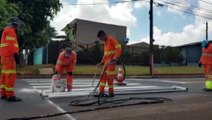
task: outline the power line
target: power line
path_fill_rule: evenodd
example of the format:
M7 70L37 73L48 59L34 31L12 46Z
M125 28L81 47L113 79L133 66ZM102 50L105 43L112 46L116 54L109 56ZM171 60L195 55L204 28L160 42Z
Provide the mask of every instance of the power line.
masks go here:
M195 13L192 11L184 10L179 8L185 8L187 6L183 6L178 3L181 3L180 1L177 1L178 4L175 3L177 2L173 3L175 2L159 1L163 3L163 4L157 2L153 2L156 3L160 6L164 5L164 3L167 4L169 4L166 7L177 10L178 11L179 11L192 15L208 19L212 19L212 16L210 14L206 14L209 13L212 13L212 10L207 9L205 8L201 8L197 6L191 4L189 5L193 8L196 8L192 10L195 10L196 13ZM127 0L123 1L116 1L109 3L110 2L104 3L85 3L81 4L77 3L67 3L62 5L72 5L76 6L81 5L97 5L112 4L124 3L135 2L141 1L145 2L149 2L149 0ZM202 0L199 1L201 1L212 5L212 3ZM200 12L202 11L207 12L207 13L202 13ZM176 6L175 8L170 6L170 5L175 6ZM177 6L178 8L176 8Z
M177 10L178 11L179 11L189 14L193 15L207 19L212 19L212 16L209 14L199 13L201 12L196 10L196 13L195 13L192 11L184 10L185 6L184 6L177 4L164 1L160 1L165 4L161 4L162 3L156 3L160 5L158 6L165 6L165 5L166 4L168 4L166 7ZM196 6L196 8L200 10L202 8L200 8ZM212 13L212 11L206 11L204 12L208 12ZM171 7L170 5L175 6L177 7Z
M203 11L212 13L212 10L204 8L203 8L190 4L190 7L195 8L194 10L197 9ZM165 3L176 6L181 7L185 7L187 6L182 6L182 3L180 4L173 3L165 1L160 1L164 3ZM179 2L178 1L178 3L179 3Z
M198 0L205 3L210 4L212 5L212 3L210 2L208 2L204 0Z
M95 3L81 3L83 4L77 3L67 3L62 5L71 5L75 6L82 5L99 5L112 4L124 3L135 2L142 1L146 1L146 2L150 0L132 0L128 1L126 0L124 1L117 1L109 3L109 2Z

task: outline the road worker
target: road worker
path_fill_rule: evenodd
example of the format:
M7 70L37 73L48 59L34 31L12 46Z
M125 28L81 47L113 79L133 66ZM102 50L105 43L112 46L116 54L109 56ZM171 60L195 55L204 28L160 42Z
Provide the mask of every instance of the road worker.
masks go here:
M76 52L71 49L71 48L68 47L60 53L58 58L57 61L55 68L55 72L56 70L55 74L63 74L64 70L66 71L67 75L66 74L67 86L67 90L70 91L72 90L73 74L72 76L77 60L77 56Z
M100 79L99 90L99 96L104 96L104 89L107 81L109 89L109 97L113 97L114 95L114 90L113 81L115 77L115 64L120 56L122 51L121 45L119 43L114 37L107 35L104 31L100 30L97 35L97 36L100 40L104 42L104 55L100 63L96 65L100 66L103 65L104 65L105 69L105 73L104 71L101 81Z
M2 68L1 78L0 82L1 92L1 100L6 100L9 102L13 102L22 101L21 99L15 96L14 91L14 86L16 79L16 62L18 62L19 58L19 49L17 36L16 31L19 25L19 23L18 19L13 19L9 26L5 27L2 34L0 48L0 52Z
M207 41L208 40L203 40L202 43L202 55L199 62L199 67L201 67L201 65L204 65L204 72L206 79L205 84L205 88L204 90L208 91L212 91L212 44Z

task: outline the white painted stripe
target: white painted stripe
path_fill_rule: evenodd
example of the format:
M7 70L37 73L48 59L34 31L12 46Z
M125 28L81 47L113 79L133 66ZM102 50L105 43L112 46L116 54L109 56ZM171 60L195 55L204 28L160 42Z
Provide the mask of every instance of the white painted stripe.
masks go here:
M169 80L155 79L131 79L129 80L140 81L145 81L158 82L170 83L183 84L187 84L188 82L179 81Z
M45 95L52 96L52 95L57 96L76 96L87 95L95 89L93 88L88 88L84 89L76 89L70 92L59 92L51 93L50 90L46 90L40 91L42 90L38 91L41 92L45 97ZM159 90L159 89L161 90L171 88L169 87L165 87L149 86L140 86L138 87L133 87L121 88L117 88L113 91L117 92L121 92L134 91L139 91L143 90L141 91L154 90ZM98 93L98 90L97 91Z
M137 93L135 94L141 93L139 94L144 93L152 93L163 92L174 91L178 92L176 91L186 91L186 89L182 88L178 89L175 85L174 87L160 87L157 89L145 89L147 90L139 89L133 90L119 91L115 91L115 95L128 94ZM47 94L49 98L55 98L68 97L72 97L85 96L90 94L90 92L78 92L74 93L68 93L64 94L58 93L59 94L51 93ZM44 94L46 94L45 92Z
M65 110L55 104L50 100L47 100L48 102L56 108L58 109L56 110L58 110L62 113L67 112ZM74 117L69 114L64 115L69 119L72 120L76 120Z
M28 83L32 86L39 86L43 87L44 85L44 87L49 86L51 86L51 83ZM91 83L90 85L89 83L87 84L73 84L73 87L92 87ZM142 85L139 83L127 83L126 87L127 86L131 86ZM114 86L120 86L115 84L114 84ZM97 84L92 85L94 86L94 88ZM125 86L121 86L119 87L123 87Z
M171 83L182 84L186 84L187 82L176 81L170 80L162 80L159 82Z

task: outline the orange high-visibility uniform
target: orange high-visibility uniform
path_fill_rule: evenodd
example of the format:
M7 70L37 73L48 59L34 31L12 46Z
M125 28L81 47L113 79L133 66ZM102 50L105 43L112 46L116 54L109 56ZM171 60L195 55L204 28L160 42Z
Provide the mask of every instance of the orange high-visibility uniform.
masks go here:
M13 97L14 95L14 86L16 79L16 63L14 58L14 54L17 53L18 55L19 51L19 48L17 38L17 36L14 28L10 27L6 27L3 32L2 35L0 47L0 54L1 58L2 70L0 85L1 91L1 96Z
M206 79L207 77L207 67L206 62L207 58L205 57L208 57L204 54L206 54L206 49L204 48L202 48L202 53L199 63L201 63L204 67L204 74Z
M68 72L73 72L74 69L76 64L77 59L77 55L76 52L72 51L71 56L69 58L65 57L65 51L62 51L59 55L55 68L55 71L59 73L60 74L62 74L64 72L64 68L68 74ZM72 89L72 85L73 79L72 75L68 75L67 73L66 77L67 83L67 89L70 90Z
M108 36L108 39L105 41L104 46L104 54L103 58L101 62L105 65L111 61L113 59L118 59L120 56L122 51L121 46L116 39L111 36ZM109 88L109 92L110 94L114 94L114 92L113 81L115 77L115 65L113 64L111 65L106 66L105 70L105 74L104 72L102 79L100 81L99 89L100 93L104 94L104 88L107 81L108 83Z
M208 46L206 47L208 48L203 48L202 52L203 51L200 61L204 64L205 64L206 68L205 66L206 81L205 84L205 88L210 89L212 90L212 45L210 42Z

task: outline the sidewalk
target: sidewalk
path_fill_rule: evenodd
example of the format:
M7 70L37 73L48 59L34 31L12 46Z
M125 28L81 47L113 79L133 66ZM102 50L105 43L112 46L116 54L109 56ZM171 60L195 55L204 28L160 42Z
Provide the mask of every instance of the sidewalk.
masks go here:
M31 86L27 84L27 82L23 80L17 79L17 81L15 87L15 92L16 96L20 97L23 101L21 102L15 102L13 103L1 100L0 101L0 120L4 120L13 118L17 118L38 116L52 114L64 112L59 108L52 102L47 99L43 99L39 94L39 93L34 90ZM70 120L72 119L71 116L67 115L63 115L63 116L48 118L44 118L46 119L45 120L58 120L58 119L65 120ZM39 120L44 120L43 118Z

